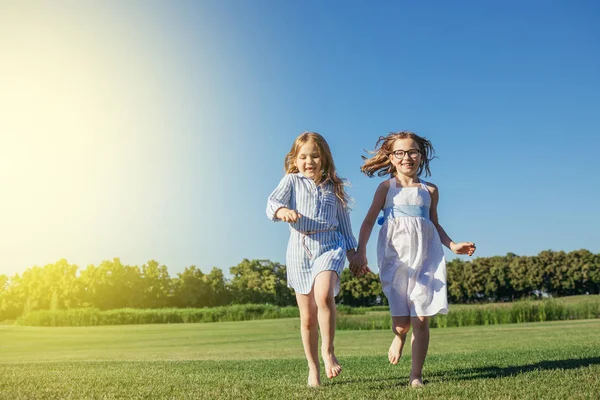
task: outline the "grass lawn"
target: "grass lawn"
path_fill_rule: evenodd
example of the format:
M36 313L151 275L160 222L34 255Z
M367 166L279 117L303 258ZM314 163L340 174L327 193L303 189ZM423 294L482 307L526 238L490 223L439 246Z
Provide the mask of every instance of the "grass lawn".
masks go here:
M213 398L368 399L600 399L600 319L436 329L432 329L430 350L425 366L425 388L416 390L406 387L410 366L410 345L398 366L389 365L386 352L393 335L387 331L338 331L336 337L337 354L344 368L341 376L331 381L323 377L324 385L319 389L306 388L306 366L299 336L298 318L205 324L142 325L57 328L46 328L0 325L0 399L64 398L126 398L209 399Z

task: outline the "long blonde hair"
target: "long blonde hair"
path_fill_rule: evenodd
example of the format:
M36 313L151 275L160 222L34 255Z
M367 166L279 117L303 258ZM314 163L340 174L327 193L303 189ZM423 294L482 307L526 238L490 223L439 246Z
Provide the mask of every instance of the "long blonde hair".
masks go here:
M365 173L367 176L372 177L376 172L379 177L389 174L391 178L398 173L390 161L390 155L392 154L393 144L396 140L410 138L416 141L421 152L421 162L417 174L418 177L425 171L425 177L432 175L429 168L429 163L434 157L435 151L430 141L412 132L405 131L399 132L392 132L386 136L381 136L376 143L375 150L368 153L375 154L370 158L363 156L364 163L361 167L361 172Z
M310 141L314 142L318 149L319 155L322 161L322 176L316 185L330 181L334 187L334 193L344 206L348 206L349 198L344 188L345 180L338 176L335 167L332 154L329 146L325 139L319 134L315 132L309 132L307 131L300 134L295 140L290 150L285 157L284 166L285 173L298 173L299 170L295 163L296 158L302 146Z

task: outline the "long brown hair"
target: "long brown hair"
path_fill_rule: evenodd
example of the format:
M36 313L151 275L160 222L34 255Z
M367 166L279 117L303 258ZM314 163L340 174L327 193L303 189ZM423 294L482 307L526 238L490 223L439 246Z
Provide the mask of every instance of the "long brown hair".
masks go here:
M295 140L290 150L285 157L284 166L285 173L298 173L299 170L295 163L296 158L301 147L308 142L311 141L315 143L318 149L319 155L322 161L322 176L316 184L320 184L329 181L334 185L334 193L344 206L348 206L349 198L344 188L345 184L345 180L338 176L335 167L332 154L329 146L325 139L319 134L315 132L302 132Z
M363 156L364 163L361 167L361 172L365 173L367 176L372 177L376 172L379 177L389 174L392 178L397 172L390 160L389 156L392 154L393 144L396 140L410 138L416 141L421 152L421 162L417 174L419 177L424 171L426 177L431 175L429 163L434 157L435 151L430 141L412 132L405 131L399 132L392 132L386 136L380 136L373 151L367 151L371 154L375 154L370 158Z

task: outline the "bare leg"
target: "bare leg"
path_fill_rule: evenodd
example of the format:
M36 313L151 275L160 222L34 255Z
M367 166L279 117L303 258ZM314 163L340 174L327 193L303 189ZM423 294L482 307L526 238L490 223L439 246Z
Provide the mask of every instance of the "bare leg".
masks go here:
M334 353L334 342L336 318L336 308L334 298L334 290L338 277L336 271L325 271L318 274L316 278L313 290L318 310L318 318L322 341L321 350L326 372L328 378L332 378L338 376L341 372L341 367Z
M394 332L395 336L390 346L388 353L388 358L390 363L396 365L399 361L401 357L407 333L410 328L411 321L409 316L392 316L392 331Z
M423 386L422 371L428 349L430 335L429 328L429 321L428 317L412 317L411 319L413 330L411 343L412 345L412 365L409 382L412 387L418 387Z
M308 363L309 370L308 385L314 387L320 386L320 368L318 356L318 336L317 313L317 308L314 297L313 290L307 295L296 293L296 298L300 313L301 327L300 327L303 346Z

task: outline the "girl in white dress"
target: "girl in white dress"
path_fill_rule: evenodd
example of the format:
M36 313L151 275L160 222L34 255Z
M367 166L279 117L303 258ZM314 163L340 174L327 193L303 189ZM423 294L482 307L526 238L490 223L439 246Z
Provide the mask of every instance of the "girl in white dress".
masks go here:
M429 163L433 157L434 151L430 141L411 132L402 131L378 139L372 158L365 158L361 171L371 178L376 173L380 176L391 176L379 185L370 208L360 229L357 251L351 261L351 270L356 276L368 272L368 261L366 255L366 246L379 213L383 210L384 215L377 221L382 225L377 243L378 268L383 291L389 302L392 319L392 328L395 336L389 349L388 358L392 364L397 364L401 356L407 333L412 323L412 365L409 382L412 387L423 386L422 371L429 343L429 317L438 313L446 314L448 310L446 280L446 268L442 244L457 254L474 254L475 244L471 242L454 243L438 222L437 208L439 193L436 186L419 178L424 171L426 177L430 175Z

